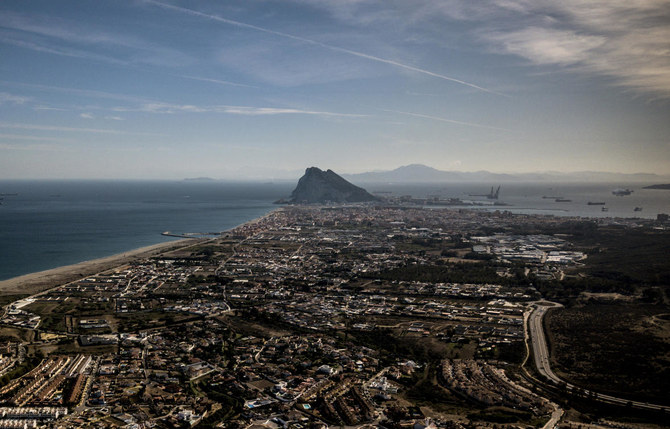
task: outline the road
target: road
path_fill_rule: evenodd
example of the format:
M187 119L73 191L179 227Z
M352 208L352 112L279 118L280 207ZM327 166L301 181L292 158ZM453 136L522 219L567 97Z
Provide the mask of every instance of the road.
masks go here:
M555 385L563 385L569 391L580 388L559 378L550 367L549 354L543 328L543 317L550 308L560 306L560 304L554 303L537 303L535 309L529 317L527 327L532 345L535 365L539 373L546 377ZM603 402L625 406L631 406L639 409L660 411L669 408L666 406L641 402L590 391L583 389L584 395Z

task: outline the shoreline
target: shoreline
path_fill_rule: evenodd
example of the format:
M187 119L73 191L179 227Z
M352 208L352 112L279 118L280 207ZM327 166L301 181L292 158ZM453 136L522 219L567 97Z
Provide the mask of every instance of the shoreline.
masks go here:
M168 241L133 249L123 252L99 258L26 274L0 281L0 295L34 294L99 273L107 271L135 260L189 247L193 245L201 244L221 237L208 238L186 238L178 240ZM220 232L221 236L224 234L247 225L252 225L262 221L280 208L276 208L261 216Z
M27 274L0 281L0 295L29 294L37 293L59 285L71 282L95 274L106 271L134 260L186 247L191 244L200 243L207 240L187 239L163 242L138 248L104 257Z

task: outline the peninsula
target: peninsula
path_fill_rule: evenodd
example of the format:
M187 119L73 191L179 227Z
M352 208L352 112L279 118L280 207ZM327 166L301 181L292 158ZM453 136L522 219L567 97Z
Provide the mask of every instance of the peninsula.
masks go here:
M278 201L278 203L308 204L333 202L338 203L356 203L363 202L378 201L379 199L369 193L364 189L354 185L343 178L331 170L324 171L316 167L311 167L306 169L305 173L299 180L297 186L292 193L289 201Z

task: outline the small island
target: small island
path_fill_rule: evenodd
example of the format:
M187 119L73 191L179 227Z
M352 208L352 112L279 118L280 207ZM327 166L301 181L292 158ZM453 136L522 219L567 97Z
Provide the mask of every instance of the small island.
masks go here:
M652 185L644 187L643 189L653 189L670 190L670 184L654 184L656 185Z

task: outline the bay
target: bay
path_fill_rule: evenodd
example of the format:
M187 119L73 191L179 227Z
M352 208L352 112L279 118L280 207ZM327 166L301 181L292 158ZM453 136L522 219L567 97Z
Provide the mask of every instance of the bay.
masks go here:
M174 239L160 234L166 231L177 233L218 233L264 215L277 208L273 201L289 196L296 182L256 183L207 181L6 181L0 181L1 204L0 209L0 280L34 272L107 256ZM638 218L655 219L658 213L670 213L670 191L642 189L647 184L595 183L510 183L501 185L499 200L506 206L492 206L493 201L470 194L488 194L492 183L391 184L387 183L360 184L371 192L381 192L381 196L400 196L454 198L490 205L478 206L480 210L506 210L517 213L596 218ZM630 195L619 197L613 195L612 190L626 187L634 191ZM588 201L605 202L606 212L598 205L588 205ZM557 202L558 197L569 201Z
M178 234L183 233L221 232L261 216L276 208L272 201L290 194L293 184L199 182L95 181L0 181L0 193L5 193L0 208L0 280L115 254L145 246L176 239L160 235L166 231Z

